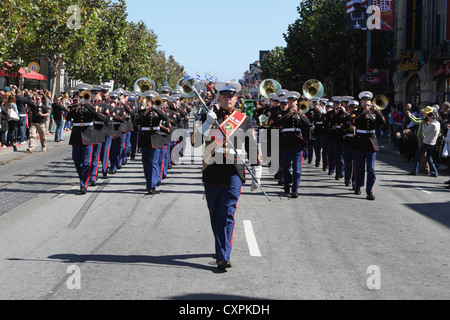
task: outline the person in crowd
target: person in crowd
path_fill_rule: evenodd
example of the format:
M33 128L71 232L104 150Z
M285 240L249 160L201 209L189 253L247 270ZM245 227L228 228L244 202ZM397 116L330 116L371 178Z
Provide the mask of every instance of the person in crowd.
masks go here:
M63 133L64 129L65 120L64 119L66 111L67 113L67 108L63 105L60 97L55 97L54 102L52 105L53 120L56 126L55 134L55 138L54 140L55 142L59 142L64 141L62 138Z
M5 107L5 101L3 97L0 97L0 148L3 149L7 148L5 144L6 143L6 139L5 135L8 129L8 115L7 111Z
M11 117L9 117L8 122L8 131L6 145L8 146L12 146L16 151L16 147L14 146L15 138L15 129L17 124L20 118L14 119ZM17 117L19 115L15 97L14 95L10 95L8 99L6 104L6 108L9 115L9 112L14 112Z
M30 153L34 152L34 149L36 145L36 137L38 133L42 148L42 152L47 152L47 140L46 136L47 132L46 119L50 117L50 113L43 103L43 99L41 95L38 95L33 98L35 98L35 102L31 107L30 135L29 141L29 145L27 151Z
M406 157L408 162L413 162L415 158L415 156L418 150L418 140L416 135L414 135L413 131L410 129L404 129L403 134L401 133L397 133L397 135L399 155L404 156Z
M434 108L431 108L431 110L425 114L425 117L422 121L422 125L424 136L423 143L419 149L416 155L414 165L410 175L417 175L419 171L420 159L424 153L426 155L426 159L430 168L430 177L438 177L438 171L433 161L432 157L434 148L436 144L440 131L440 123L437 119L438 115L438 111Z

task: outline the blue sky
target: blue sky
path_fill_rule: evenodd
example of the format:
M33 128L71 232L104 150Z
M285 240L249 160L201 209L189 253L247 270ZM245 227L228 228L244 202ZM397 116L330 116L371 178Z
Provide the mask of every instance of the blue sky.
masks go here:
M283 34L287 32L288 25L293 23L298 16L297 8L301 0L240 0L215 1L197 0L153 0L149 1L137 0L127 0L128 13L130 21L144 21L149 29L153 29L158 38L159 50L165 51L167 57L173 55L176 61L185 67L187 74L194 76L198 72L203 76L204 72L212 73L221 81L228 81L240 79L251 63L259 59L259 50L271 50L277 46L285 46Z

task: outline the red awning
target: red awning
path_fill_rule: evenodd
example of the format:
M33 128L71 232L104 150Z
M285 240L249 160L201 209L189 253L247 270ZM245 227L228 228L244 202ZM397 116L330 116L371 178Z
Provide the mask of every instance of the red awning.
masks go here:
M26 72L25 68L20 68L19 70L19 74L24 78L30 79L41 80L48 80L46 79L48 78L43 75L34 71ZM18 74L14 72L12 73L7 73L9 72L5 69L1 70L0 71L0 76L7 77L18 77ZM7 64L11 66L13 64L8 63Z
M35 71L31 71L27 73L25 69L24 68L20 68L22 69L19 69L19 73L21 74L23 78L39 80L47 80L47 77Z

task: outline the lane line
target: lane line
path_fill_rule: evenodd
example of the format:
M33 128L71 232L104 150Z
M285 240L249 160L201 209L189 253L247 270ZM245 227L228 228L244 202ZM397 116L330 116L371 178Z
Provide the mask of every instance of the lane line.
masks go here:
M250 256L255 257L261 257L261 255L256 239L253 229L251 221L247 220L243 220L244 226L244 228L247 241L249 249L250 255Z
M428 194L434 194L432 192L425 190L419 187L415 187L416 190L421 191Z

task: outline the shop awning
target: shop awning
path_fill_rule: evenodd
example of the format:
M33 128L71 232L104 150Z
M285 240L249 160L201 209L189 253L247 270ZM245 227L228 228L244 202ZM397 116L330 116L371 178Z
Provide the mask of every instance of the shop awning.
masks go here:
M9 73L7 69L4 69L0 70L0 76L7 77L18 77L18 74L20 74L21 77L29 79L40 80L47 80L47 77L39 73L34 71L26 72L25 68L19 68L19 73L16 72L10 72ZM7 63L10 67L13 64Z

